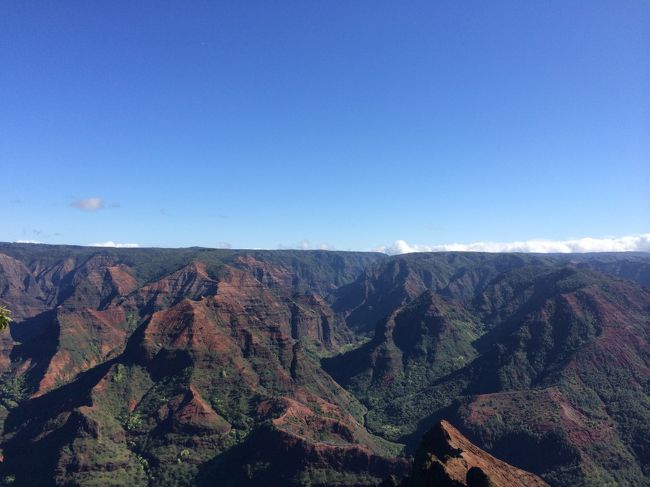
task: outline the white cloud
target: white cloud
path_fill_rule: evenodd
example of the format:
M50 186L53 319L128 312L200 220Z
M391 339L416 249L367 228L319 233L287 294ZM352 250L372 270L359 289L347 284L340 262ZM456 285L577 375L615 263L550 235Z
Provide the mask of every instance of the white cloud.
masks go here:
M296 244L284 245L286 244L279 244L276 249L283 250L335 250L335 247L330 245L326 243L322 243L312 244L309 240L305 239Z
M104 202L102 198L96 197L92 197L90 198L76 200L70 203L70 206L85 211L92 212L97 211L104 208Z
M42 242L34 240L18 240L14 243L18 243L35 244L41 244Z
M398 240L391 245L378 247L374 250L393 255L416 252L455 251L494 252L556 253L614 252L639 251L650 252L650 234L616 237L597 238L587 237L578 239L562 240L545 240L539 239L511 242L479 242L467 244L456 243L437 245L426 245L410 244L403 240Z
M94 247L101 247L122 248L136 248L140 247L140 245L136 243L116 243L112 241L108 241L106 242L89 244L89 246Z

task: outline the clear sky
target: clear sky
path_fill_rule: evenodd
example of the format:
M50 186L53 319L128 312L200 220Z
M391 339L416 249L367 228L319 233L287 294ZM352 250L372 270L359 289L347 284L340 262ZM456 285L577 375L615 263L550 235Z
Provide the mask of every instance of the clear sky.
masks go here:
M143 245L266 248L327 245L339 249L370 249L400 240L425 245L452 243L640 235L650 231L650 1L410 1L232 1L228 2L84 1L0 2L0 239L82 244L110 241Z

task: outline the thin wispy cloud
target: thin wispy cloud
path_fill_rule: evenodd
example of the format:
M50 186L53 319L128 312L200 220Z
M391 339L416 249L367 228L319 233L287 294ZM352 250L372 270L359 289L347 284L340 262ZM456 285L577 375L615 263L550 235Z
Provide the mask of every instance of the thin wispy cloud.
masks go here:
M630 252L635 251L650 252L650 234L646 234L618 237L611 237L599 238L587 237L578 239L560 240L552 240L536 239L524 241L506 242L477 242L467 244L459 243L436 245L429 245L411 244L403 240L399 240L388 246L383 246L373 249L391 255L419 252L453 251L488 252L556 253L618 252Z
M78 209L84 211L90 212L94 212L103 209L105 206L104 199L97 197L93 197L89 198L76 200L70 203L70 206Z
M121 248L136 248L140 247L140 245L136 243L118 243L111 241L105 241L107 242L95 243L89 244L89 246L94 247L100 247Z

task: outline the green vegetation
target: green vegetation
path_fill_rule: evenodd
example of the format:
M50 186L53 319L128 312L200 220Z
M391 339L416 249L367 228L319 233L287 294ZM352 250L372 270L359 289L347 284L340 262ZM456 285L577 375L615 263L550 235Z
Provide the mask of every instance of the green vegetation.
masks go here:
M127 319L126 323L125 328L127 332L127 336L131 334L137 327L139 323L139 317L137 313L133 312L129 312L127 315Z
M431 425L445 417L471 435L473 441L509 462L541 474L552 486L645 485L650 477L650 356L647 349L649 294L633 283L594 272L588 258L554 256L439 253L386 257L379 254L283 251L279 252L200 249L98 249L0 244L0 251L23 261L31 280L38 280L38 294L16 304L16 309L55 304L26 323L2 357L3 376L0 386L1 447L6 460L0 465L0 479L20 485L65 485L192 486L223 480L223 484L259 483L272 477L288 485L372 485L378 483L404 449L410 454ZM147 288L119 293L102 267L118 265ZM180 279L166 277L193 262L203 263L209 276L190 270ZM606 259L597 266L634 277L632 270ZM39 473L32 481L34 461L39 461ZM61 274L45 278L52 268Z
M26 385L24 376L16 376L6 375L0 384L0 404L7 409L12 409L17 408L26 396Z
M0 331L3 331L7 329L11 321L12 321L11 314L10 310L3 306L0 306Z
M639 288L621 288L621 284L591 270L536 265L513 269L493 277L480 295L463 307L469 315L455 314L451 307L435 300L435 312L429 311L430 293L426 293L398 311L392 320L379 325L375 339L353 351L322 361L325 367L369 408L365 423L371 431L386 438L411 444L439 418L456 418L496 456L543 475L551 485L643 485L648 479L649 378L643 372L650 362L646 351L637 347L637 340L616 343L614 350L605 342L597 346L607 324L615 335L622 321L642 336L649 320L642 305L631 305L632 293L639 293L639 299L648 299ZM583 444L566 434L567 421L576 422L587 431L610 431L600 439L591 438ZM494 401L467 409L461 405L475 397L467 394L499 393ZM436 311L445 317L443 322L435 320ZM454 333L445 333L445 322ZM567 363L575 364L568 373Z

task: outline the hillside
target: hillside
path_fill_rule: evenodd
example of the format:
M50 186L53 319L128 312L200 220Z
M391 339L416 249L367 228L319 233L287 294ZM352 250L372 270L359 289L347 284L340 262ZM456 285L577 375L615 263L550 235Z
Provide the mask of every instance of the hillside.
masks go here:
M424 434L441 420L451 420L477 447L512 465L539 475L551 485L645 485L650 479L650 291L646 290L650 257L644 254L542 255L454 253L415 254L391 257L375 253L308 251L247 251L200 249L110 249L0 243L0 303L13 311L11 330L0 338L0 425L2 429L1 479L18 485L259 485L261 479L281 485L375 485L391 475L400 478L410 472L412 455Z

